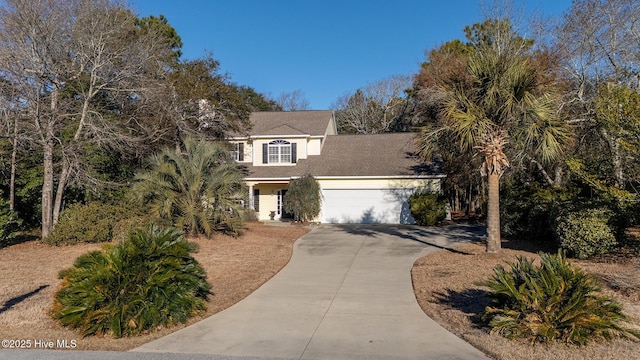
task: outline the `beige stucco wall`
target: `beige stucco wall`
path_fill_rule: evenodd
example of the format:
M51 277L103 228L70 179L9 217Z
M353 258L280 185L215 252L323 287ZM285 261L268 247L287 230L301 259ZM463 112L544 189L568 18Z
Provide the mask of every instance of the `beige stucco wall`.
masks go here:
M253 185L253 189L259 189L259 210L257 213L258 220L269 220L271 211L277 211L277 194L278 190L287 189L288 185L286 184L259 184L255 185L252 183L248 184ZM276 219L280 217L277 214Z
M325 131L325 135L337 135L337 128L334 115L332 116Z
M307 156L321 155L321 148L322 142L320 138L309 138L306 145L307 151Z
M244 143L244 161L242 162L252 162L252 155L253 153L252 144L247 141L243 141L242 143Z
M248 142L244 142L244 162L252 162L253 160L253 148L252 143Z

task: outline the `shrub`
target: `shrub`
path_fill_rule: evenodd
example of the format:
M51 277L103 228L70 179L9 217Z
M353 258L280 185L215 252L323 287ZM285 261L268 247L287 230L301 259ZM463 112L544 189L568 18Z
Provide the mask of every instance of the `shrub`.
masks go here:
M151 215L169 223L190 235L204 234L209 237L218 231L238 236L244 225L242 200L246 200L247 190L243 179L244 173L231 157L227 146L220 142L214 142L202 139L184 138L183 142L185 151L178 151L174 148L166 148L149 159L149 168L138 173L131 194L143 206L148 208Z
M533 261L519 256L516 263L507 263L511 266L509 271L499 264L494 270L494 275L488 280L479 284L490 288L489 296L493 303L485 309L484 317L492 329L492 333L498 333L509 338L525 338L535 342L561 341L566 343L583 345L594 339L609 339L619 337L640 337L640 333L623 327L619 324L628 319L622 314L620 305L612 299L601 294L601 287L596 278L569 264L561 252L556 255L541 254L541 266L535 266Z
M43 239L43 242L53 245L67 245L85 242L90 243L106 242L113 240L113 229L116 223L121 220L132 216L131 211L124 206L119 206L101 203L102 202L93 202L86 204L74 204L70 206L61 213L60 218L53 231L49 236Z
M19 219L16 212L11 210L8 203L0 197L0 247L3 247L11 243L15 238L16 232L22 223L21 219Z
M446 217L446 199L442 196L435 193L425 192L423 193L418 193L414 194L409 197L409 202L411 214L418 225L425 226L432 226L439 222L443 221Z
M116 337L136 335L154 328L185 322L190 316L205 309L205 302L211 286L206 282L204 268L189 254L195 250L194 245L186 241L180 233L173 229L160 229L154 225L144 230L138 230L126 240L115 245L105 245L102 251L94 251L78 257L72 268L61 271L62 285L55 296L52 316L66 326L80 331L83 336L99 334L110 334Z
M284 198L284 205L286 210L293 213L296 220L305 222L313 219L319 215L320 211L321 192L319 184L313 176L309 174L297 179L292 180L289 185L288 190Z
M502 236L513 239L525 239L535 241L545 241L553 238L552 226L553 218L557 213L559 204L563 203L574 196L569 190L544 188L536 183L524 184L507 181L501 188L500 205L500 221Z
M119 242L126 240L132 234L139 228L143 228L153 223L164 225L171 226L168 224L163 224L156 219L151 219L149 215L140 215L132 211L128 217L122 218L113 225L112 230L112 240Z
M573 211L559 216L555 228L556 236L560 246L568 251L569 255L582 259L585 259L593 256L607 253L616 247L617 243L613 232L608 224L610 217L610 212L602 209L587 209L579 211Z
M243 214L243 221L248 222L258 221L258 216L255 210L249 208L245 210Z

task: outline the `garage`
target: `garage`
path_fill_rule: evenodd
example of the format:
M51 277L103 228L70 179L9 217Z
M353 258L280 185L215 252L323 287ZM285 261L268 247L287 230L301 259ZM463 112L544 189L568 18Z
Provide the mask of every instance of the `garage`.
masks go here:
M414 220L411 216L407 200L414 190L410 188L382 188L378 189L322 189L322 203L321 222L328 223L399 224L413 224Z

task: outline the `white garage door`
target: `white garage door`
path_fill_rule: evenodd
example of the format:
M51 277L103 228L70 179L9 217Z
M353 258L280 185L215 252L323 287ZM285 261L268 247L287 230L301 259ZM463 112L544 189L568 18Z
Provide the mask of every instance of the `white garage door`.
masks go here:
M371 224L375 223L390 224L413 224L415 220L411 217L407 199L412 194L414 189L322 189L323 199L321 217L322 223L358 223Z

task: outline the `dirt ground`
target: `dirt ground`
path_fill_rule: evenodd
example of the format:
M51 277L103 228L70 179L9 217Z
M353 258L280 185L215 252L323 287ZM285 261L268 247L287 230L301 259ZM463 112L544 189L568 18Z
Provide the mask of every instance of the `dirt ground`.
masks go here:
M210 299L207 312L191 319L187 324L157 331L140 337L117 339L109 337L95 337L81 338L74 332L60 327L47 313L59 283L57 272L72 265L76 257L88 251L101 248L99 244L84 244L62 247L57 247L31 242L11 246L0 250L0 339L31 340L31 349L37 339L42 344L52 341L55 349L65 342L76 349L97 350L128 350L179 329L227 308L244 298L273 276L289 261L293 243L310 229L297 226L277 227L251 223L244 235L236 239L227 236L193 239L199 246L199 252L193 255L204 266L214 294ZM490 335L488 330L479 325L476 316L487 304L484 289L473 283L488 278L496 265L515 260L516 256L537 257L535 247L521 242L504 242L501 254L486 254L483 244L469 244L461 246L452 251L441 250L420 259L415 263L411 274L417 299L425 313L443 326L495 359L640 359L640 342L616 341L609 343L596 343L584 348L561 345L530 345L525 342L507 340L497 335ZM573 262L603 279L607 291L623 303L625 311L636 327L640 324L640 261L637 257L607 262L591 261Z
M211 239L201 238L190 240L198 244L200 250L193 255L204 267L213 292L206 313L190 319L187 324L157 331L140 337L116 339L109 337L92 337L82 338L72 331L60 327L47 313L59 283L58 272L72 265L78 255L101 248L99 244L82 244L70 246L56 247L34 242L28 242L0 249L0 340L30 340L28 347L34 348L36 339L41 347L53 341L53 348L61 348L65 344L70 348L90 350L128 350L155 339L223 310L240 301L263 284L288 263L294 241L310 230L297 226L275 227L251 222L243 236L236 238L219 235ZM27 347L27 341L11 343Z
M515 261L517 256L524 256L528 258L539 258L533 245L520 242L504 242L502 251L498 254L486 254L484 244L468 244L457 247L455 252L442 250L419 259L414 265L412 272L412 278L417 299L424 312L441 325L493 358L498 359L640 359L640 342L618 340L607 343L593 343L586 347L559 345L539 345L530 346L529 342L508 340L498 335L489 335L489 329L482 327L477 316L489 302L485 296L486 289L474 283L489 278L493 273L493 268L500 263L506 267L505 261ZM631 318L632 326L638 328L640 324L640 259L636 258L618 259L614 262L594 261L570 261L575 264L603 279L605 284L605 292L612 295L623 304L624 313Z

